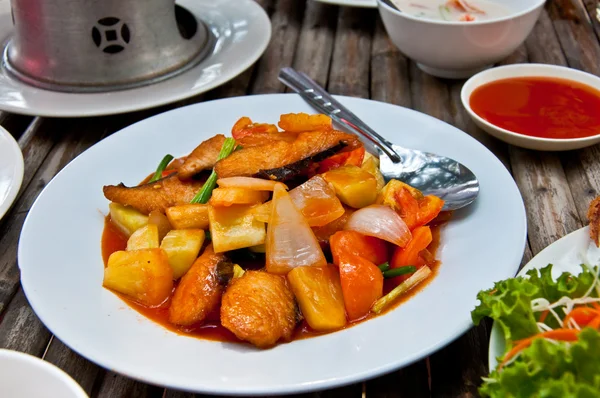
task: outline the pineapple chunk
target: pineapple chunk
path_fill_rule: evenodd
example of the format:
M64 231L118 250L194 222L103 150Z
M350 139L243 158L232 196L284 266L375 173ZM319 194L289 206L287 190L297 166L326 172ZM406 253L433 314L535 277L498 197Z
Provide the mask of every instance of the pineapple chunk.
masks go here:
M343 166L326 172L322 175L325 180L332 184L340 201L349 206L358 209L374 203L377 196L377 180L373 175L357 166Z
M180 230L171 230L164 238L160 246L166 253L170 265L173 270L173 278L178 279L187 272L197 258L205 238L205 231L198 229L184 229Z
M208 205L204 204L184 204L186 205L181 205L170 207L166 209L166 215L171 225L174 229L200 229L205 230L209 228L208 209Z
M313 267L307 266L295 268L288 273L287 277L293 292L297 300L302 313L310 327L317 331L328 331L342 328L346 323L346 316L342 289L339 275L339 271L334 267L329 265L322 267Z
M229 206L237 204L243 205L248 204L260 204L267 200L269 196L269 192L256 190L245 189L243 188L232 187L230 188L215 188L212 192L212 194L208 204L214 207L223 206Z
M361 168L374 176L376 180L377 184L377 192L381 191L385 185L385 180L379 168L379 159L372 155L366 152Z
M217 253L265 244L266 232L265 224L256 220L251 211L251 207L242 205L233 205L229 207L209 207L210 232L214 250Z
M243 276L245 272L245 270L241 268L238 264L234 264L233 267L233 278L238 278Z
M148 217L131 207L122 205L117 203L111 202L109 206L110 215L112 223L128 237L140 228L148 224Z
M127 242L127 246L126 250L129 251L147 249L154 249L159 247L159 234L157 225L153 224L149 224L134 232L129 238Z
M104 274L103 286L128 296L146 306L157 306L164 302L171 294L173 286L173 273L166 255L162 249L145 249L133 251L117 251L110 255Z

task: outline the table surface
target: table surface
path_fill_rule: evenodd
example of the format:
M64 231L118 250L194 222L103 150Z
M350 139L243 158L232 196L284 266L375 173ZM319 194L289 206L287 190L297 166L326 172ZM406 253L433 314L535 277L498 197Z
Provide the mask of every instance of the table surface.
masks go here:
M337 7L304 0L258 0L271 17L273 32L272 40L264 56L247 71L229 83L206 94L156 109L108 117L69 119L34 118L0 112L0 123L17 138L24 156L25 170L22 188L13 207L0 222L0 347L23 351L41 357L65 370L93 397L191 397L195 395L140 383L101 368L74 353L48 331L32 311L20 286L16 255L19 235L28 210L45 185L73 158L106 136L141 119L181 106L211 99L252 94L285 92L284 87L276 80L279 69L290 65L308 74L333 93L373 99L412 108L452 124L473 136L489 147L511 172L523 196L527 212L529 233L523 264L545 247L564 235L585 225L587 206L600 190L600 146L564 153L542 153L509 146L485 134L471 122L460 102L461 81L443 81L424 74L390 43L376 10ZM306 397L476 397L481 378L487 373L487 353L490 325L485 323L472 329L447 347L408 367L364 383L301 396ZM549 0L533 32L524 45L501 64L531 62L563 65L600 75L600 24L597 19L596 0Z

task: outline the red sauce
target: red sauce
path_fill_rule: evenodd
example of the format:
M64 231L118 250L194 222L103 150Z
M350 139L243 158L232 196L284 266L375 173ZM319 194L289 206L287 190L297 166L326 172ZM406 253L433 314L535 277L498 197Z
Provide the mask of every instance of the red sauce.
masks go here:
M140 304L122 294L114 292L128 305L142 315L161 325L167 329L180 334L209 340L225 342L241 342L234 334L220 324L218 311L209 315L207 320L201 324L184 327L174 325L168 322L168 309L170 305L170 299L158 307L148 307ZM102 238L102 253L105 266L109 257L113 252L126 249L127 238L110 222L110 217L106 217ZM385 312L389 311L411 298L424 288L435 276L439 267L439 261L429 267L434 271L429 278L418 286L402 296L391 306ZM433 239L428 249L432 254L436 252L440 242L440 227L449 219L449 214L441 213L438 219L442 224L431 226ZM304 320L296 329L293 336L293 340L309 338L329 333L314 332ZM379 315L370 314L364 318L346 325L343 330ZM385 283L384 288L384 295L392 290L394 286ZM256 268L256 264L248 264L252 268Z
M474 112L487 121L497 126L516 133L536 137L558 139L567 139L587 137L600 134L600 91L578 82L564 79L540 77L521 77L500 80L488 83L474 90L470 98L470 105Z

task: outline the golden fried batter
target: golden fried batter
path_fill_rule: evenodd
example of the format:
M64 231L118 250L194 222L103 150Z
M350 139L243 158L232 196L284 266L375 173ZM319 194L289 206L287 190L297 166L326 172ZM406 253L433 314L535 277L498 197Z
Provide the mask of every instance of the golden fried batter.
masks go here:
M591 240L595 242L598 248L600 246L600 195L591 202L589 206L587 215L589 222L589 232Z
M235 334L238 338L249 342L260 348L272 347L279 340L290 341L296 323L297 311L293 294L288 287L284 278L280 276L261 271L246 271L242 277L233 279L223 296L221 308L221 324Z
M204 181L181 181L175 173L167 177L153 183L149 183L134 187L126 187L124 184L104 186L103 191L106 198L111 201L124 205L131 206L144 214L148 214L152 211L157 210L164 213L166 208L177 205L188 204L203 185Z
M219 263L225 260L224 254L215 254L211 243L182 278L174 293L169 310L169 321L174 324L181 325L190 325L204 320L208 314L217 309L222 295L222 288L219 282L216 270Z
M217 161L221 149L225 141L225 135L219 134L203 142L191 152L191 153L186 159L182 166L179 167L178 171L180 179L187 179L204 170L211 169Z
M262 171L280 168L312 157L342 143L346 145L345 151L360 147L362 144L357 136L333 130L334 131L322 131L299 133L291 143L281 140L264 145L244 148L234 152L226 158L218 162L214 168L219 178L238 176L252 176Z

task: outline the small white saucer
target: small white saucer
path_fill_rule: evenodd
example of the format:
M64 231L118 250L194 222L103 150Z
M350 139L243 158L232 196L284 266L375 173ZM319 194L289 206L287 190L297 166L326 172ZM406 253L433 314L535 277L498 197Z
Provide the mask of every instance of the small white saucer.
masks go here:
M4 129L0 126L0 220L11 206L15 199L22 183L24 172L24 163L22 153L15 139Z
M34 356L20 352L4 349L0 349L0 397L15 398L87 398L88 396L82 388L66 373L54 365Z
M376 0L314 0L319 2L324 3L342 6L354 7L371 8L377 8L377 4Z
M206 24L216 39L216 43L212 52L204 60L194 67L172 78L153 84L133 89L100 93L71 93L48 91L30 86L9 75L4 68L0 68L0 110L21 114L55 117L73 117L96 116L122 113L149 108L173 102L205 92L225 83L241 73L253 64L265 51L271 36L271 23L265 11L254 0L179 0L175 2L187 9ZM12 31L10 0L0 0L0 43L6 43Z

